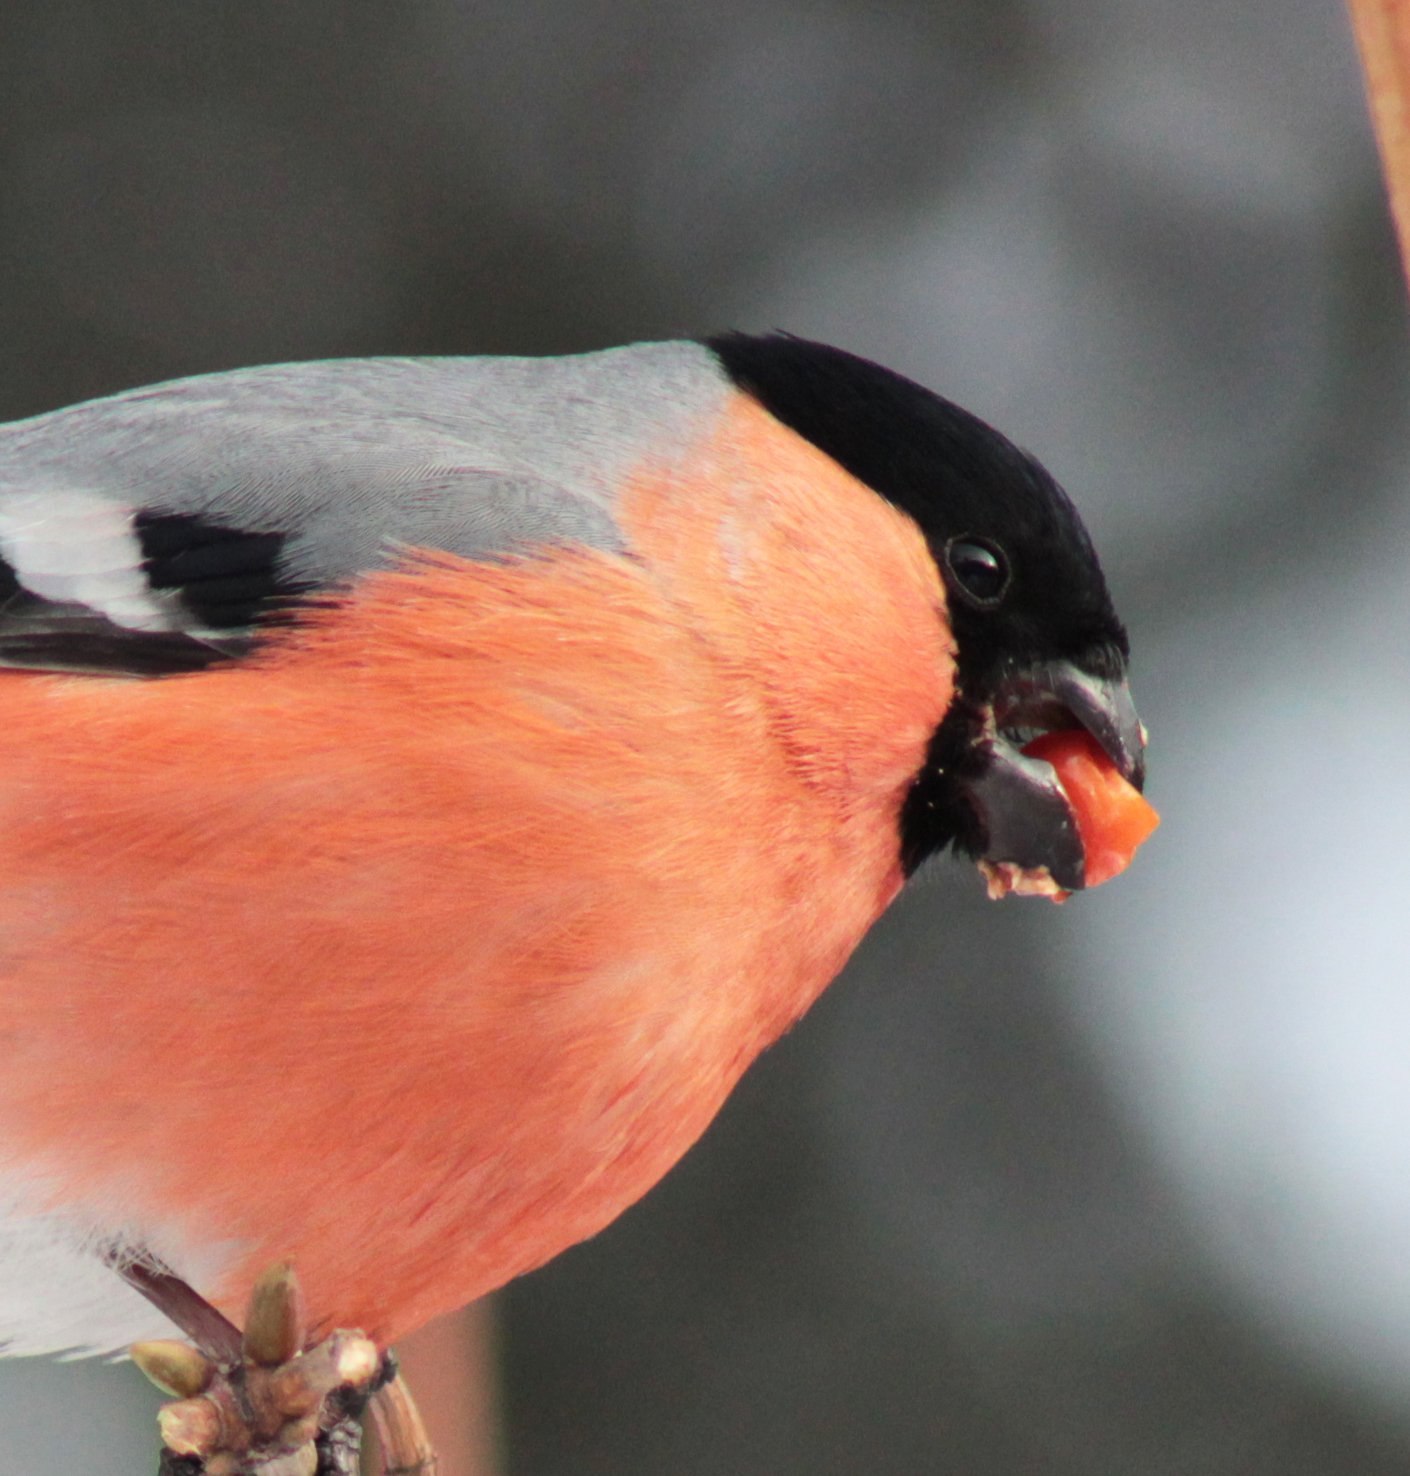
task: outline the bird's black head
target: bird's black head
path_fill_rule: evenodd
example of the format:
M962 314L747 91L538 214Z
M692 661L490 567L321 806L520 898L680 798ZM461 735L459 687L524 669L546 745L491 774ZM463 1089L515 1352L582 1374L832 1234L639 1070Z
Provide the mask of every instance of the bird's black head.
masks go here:
M975 857L1046 867L1065 889L1082 885L1082 853L1073 818L1048 765L1019 754L1020 743L1037 731L1069 726L1087 727L1129 779L1142 782L1144 738L1124 681L1129 648L1088 535L1070 499L1041 465L981 420L902 376L840 350L784 335L731 334L707 340L733 381L778 419L914 519L923 532L944 582L957 663L957 698L936 733L901 815L902 858L908 871L949 843Z

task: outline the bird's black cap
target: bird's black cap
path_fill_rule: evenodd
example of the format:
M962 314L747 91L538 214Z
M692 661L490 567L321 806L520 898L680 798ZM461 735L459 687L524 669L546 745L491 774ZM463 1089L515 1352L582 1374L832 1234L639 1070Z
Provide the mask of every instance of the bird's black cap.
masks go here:
M733 333L705 339L732 381L773 415L915 521L924 534L945 585L957 657L957 700L938 731L902 816L902 852L908 869L952 840L978 855L985 843L961 783L987 762L979 734L1002 682L1021 670L1056 661L1069 661L1099 679L1122 679L1130 649L1090 540L1072 501L1040 463L978 417L901 375L837 348L783 334L755 335Z

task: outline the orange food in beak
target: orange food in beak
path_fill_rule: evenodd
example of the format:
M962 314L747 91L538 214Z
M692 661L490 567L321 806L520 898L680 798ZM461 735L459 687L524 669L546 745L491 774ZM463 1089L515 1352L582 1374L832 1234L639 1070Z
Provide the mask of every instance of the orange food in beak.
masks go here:
M1087 731L1073 729L1046 733L1024 746L1023 753L1052 765L1069 801L1083 844L1085 856L1084 878L1087 888L1099 885L1125 870L1138 847L1156 830L1160 817L1142 794L1123 777L1107 754Z

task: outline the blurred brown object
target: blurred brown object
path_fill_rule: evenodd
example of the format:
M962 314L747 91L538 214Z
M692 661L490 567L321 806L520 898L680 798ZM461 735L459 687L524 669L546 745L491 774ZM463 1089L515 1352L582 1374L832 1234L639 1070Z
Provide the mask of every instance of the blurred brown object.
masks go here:
M488 1303L481 1302L433 1323L397 1345L396 1351L405 1379L416 1400L439 1456L439 1476L498 1476L503 1469L499 1448L497 1382L492 1313ZM372 1473L381 1471L375 1437L369 1429L363 1470Z
M1402 262L1410 267L1410 0L1349 0L1376 135L1401 249Z

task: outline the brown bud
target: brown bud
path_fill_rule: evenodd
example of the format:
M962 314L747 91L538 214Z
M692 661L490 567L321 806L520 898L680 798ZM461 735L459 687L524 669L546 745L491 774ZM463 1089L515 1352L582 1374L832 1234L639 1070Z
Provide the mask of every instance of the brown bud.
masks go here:
M204 1355L190 1345L174 1340L153 1340L133 1344L129 1351L132 1360L144 1375L162 1391L179 1399L187 1399L203 1393L210 1383L215 1371L214 1366Z
M226 1437L225 1420L215 1401L205 1397L184 1399L164 1405L158 1413L158 1421L163 1443L174 1454L204 1457L221 1448Z
M264 1396L273 1408L290 1417L297 1417L320 1406L324 1397L334 1389L347 1385L361 1387L370 1383L380 1369L381 1359L375 1344L358 1333L339 1330L301 1356L268 1373Z
M306 1335L306 1316L303 1295L291 1261L283 1261L269 1268L258 1278L250 1297L243 1338L245 1356L254 1363L266 1367L280 1366L301 1351Z
M334 1367L337 1381L335 1386L348 1385L359 1388L372 1382L382 1367L382 1357L375 1343L358 1332L340 1331L333 1334L329 1341L335 1345Z

